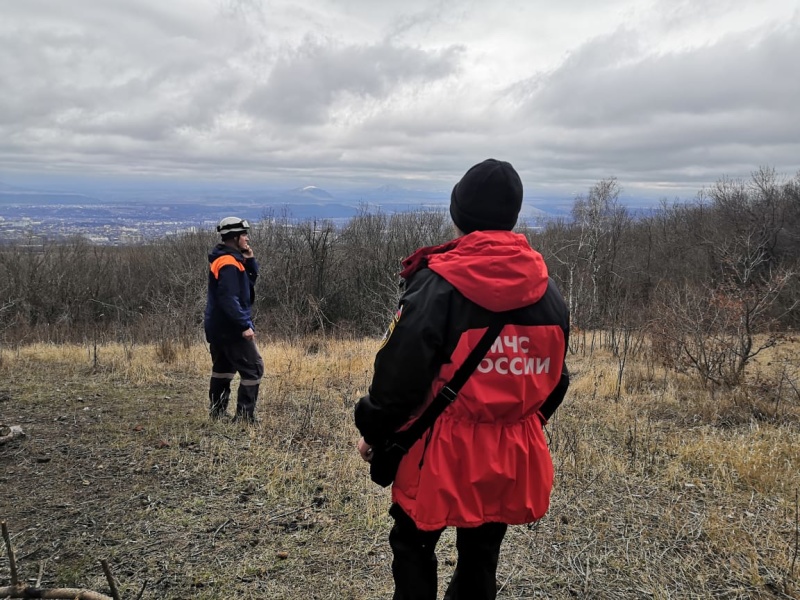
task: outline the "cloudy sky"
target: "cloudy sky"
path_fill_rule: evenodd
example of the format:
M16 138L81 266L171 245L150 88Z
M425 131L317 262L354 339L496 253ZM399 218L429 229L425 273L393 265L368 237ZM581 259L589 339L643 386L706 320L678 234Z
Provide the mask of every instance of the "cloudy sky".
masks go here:
M284 185L369 185L387 183L430 189L449 188L469 166L489 156L511 161L520 171L528 192L578 194L600 178L616 176L628 195L686 196L723 176L746 177L761 164L793 176L800 168L800 0L503 0L302 0L0 0L0 182L33 175L263 182Z

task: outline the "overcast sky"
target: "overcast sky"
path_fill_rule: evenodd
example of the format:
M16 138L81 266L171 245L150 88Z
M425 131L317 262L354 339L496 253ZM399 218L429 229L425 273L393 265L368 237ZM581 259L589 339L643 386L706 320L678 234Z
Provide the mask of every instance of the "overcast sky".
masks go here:
M28 174L204 179L322 186L399 184L408 187L447 189L473 164L489 156L510 161L519 169L528 194L579 194L600 178L616 176L627 195L687 196L723 176L744 177L763 164L791 176L800 170L800 4L799 0L491 0L291 0L0 0L0 182Z

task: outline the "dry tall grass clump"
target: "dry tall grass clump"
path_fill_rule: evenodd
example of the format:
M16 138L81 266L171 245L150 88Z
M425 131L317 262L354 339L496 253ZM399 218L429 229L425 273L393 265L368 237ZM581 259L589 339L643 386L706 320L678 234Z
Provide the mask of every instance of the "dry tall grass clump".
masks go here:
M21 572L33 581L41 568L43 586L106 588L96 560L108 559L124 597L133 597L146 581L145 598L331 598L370 599L391 597L388 492L372 484L354 446L358 435L352 424L352 405L368 386L377 341L316 339L262 343L266 371L254 428L207 420L207 390L210 360L203 344L170 346L169 361L163 345L25 346L0 351L0 423L20 425L28 435L0 447L0 520L8 520ZM574 380L565 402L547 429L557 472L550 513L536 525L510 528L501 557L498 598L798 598L798 490L800 486L800 399L796 398L799 346L787 343L764 355L745 386L727 391L703 389L690 377L669 373L644 355L627 364L618 390L618 361L608 350L582 348L568 360ZM456 557L452 533L442 538L439 556L445 582ZM6 556L0 558L0 587L10 580Z

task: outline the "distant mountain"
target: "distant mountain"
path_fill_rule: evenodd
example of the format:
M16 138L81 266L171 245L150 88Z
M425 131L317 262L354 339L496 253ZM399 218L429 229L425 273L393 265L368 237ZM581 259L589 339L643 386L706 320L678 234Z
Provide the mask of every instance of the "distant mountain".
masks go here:
M387 208L394 205L401 205L421 207L438 207L449 200L449 195L439 191L429 191L410 189L394 184L387 184L372 188L339 192L336 197L340 200L348 200L371 206L373 205Z
M319 201L329 201L334 200L334 196L325 190L316 186L311 185L290 190L285 195L288 200Z
M416 192L395 184L385 184L372 189L369 193L375 196L404 197L415 196Z
M0 184L0 204L52 205L70 205L97 204L102 202L96 198L77 193L62 192L56 191L41 191L18 188L4 184Z
M374 188L376 192L381 193L389 193L397 191L405 191L405 188L395 184L385 184Z

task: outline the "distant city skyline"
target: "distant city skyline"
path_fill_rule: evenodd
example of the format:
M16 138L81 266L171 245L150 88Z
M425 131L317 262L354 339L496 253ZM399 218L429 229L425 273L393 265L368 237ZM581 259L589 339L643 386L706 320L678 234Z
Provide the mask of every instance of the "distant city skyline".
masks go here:
M312 185L335 190L370 189L387 183L427 192L446 193L470 165L491 156L513 162L532 198L574 198L600 179L616 176L627 199L689 199L719 178L746 178L762 165L791 176L800 169L800 81L800 5L797 0L711 0L700 2L665 0L571 0L557 4L543 0L500 0L488 4L469 0L309 0L301 5L283 0L128 0L53 2L4 2L0 31L0 157L0 183L16 183L177 186L294 188Z

